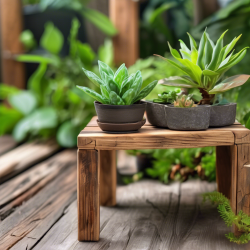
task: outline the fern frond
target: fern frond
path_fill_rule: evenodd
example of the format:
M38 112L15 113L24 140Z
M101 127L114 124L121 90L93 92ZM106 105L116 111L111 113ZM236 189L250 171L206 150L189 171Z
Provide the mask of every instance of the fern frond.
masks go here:
M238 237L236 236L232 233L228 233L227 235L226 233L226 237L231 241L229 242L233 242L239 244L244 244L248 243L248 242L250 239L250 233L245 233Z
M226 204L219 204L218 207L218 211L221 217L224 221L227 226L230 227L232 226L234 221L236 217L231 208L230 205Z
M215 192L205 193L203 195L203 202L207 201L205 200L209 200L214 204L228 204L230 207L229 203L230 205L229 201L223 194L216 191L213 191Z

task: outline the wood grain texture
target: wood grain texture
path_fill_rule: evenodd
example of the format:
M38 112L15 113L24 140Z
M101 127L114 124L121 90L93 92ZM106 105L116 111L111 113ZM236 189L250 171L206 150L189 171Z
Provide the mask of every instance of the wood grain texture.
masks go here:
M99 150L99 154L98 159L99 157L100 181L100 205L105 206L112 206L116 205L116 185L117 181L116 160L116 151L114 150Z
M24 52L23 47L19 39L19 37L23 29L22 8L22 4L20 0L0 0L1 39L2 61L1 59L2 71L2 81L8 84L13 85L19 88L25 88L25 69L23 63L17 62L14 57L15 54L19 54Z
M100 213L99 190L99 177L98 156L98 152L95 150L85 150L79 149L78 152L77 188L78 210L78 241L99 241L100 225Z
M250 215L250 168L243 167L245 166L243 165L250 164L250 144L243 144L241 145L237 145L238 162L238 166L237 187L237 213L241 210L249 215Z
M139 40L138 36L139 30L139 3L135 1L131 0L109 0L109 8L110 18L113 22L114 25L118 31L118 35L113 38L114 54L114 60L117 65L120 65L121 63L125 63L127 67L133 65L139 57Z
M93 117L88 125L80 133L78 137L78 148L84 149L111 150L141 149L162 148L186 148L212 146L228 146L238 144L250 143L250 131L238 123L230 126L219 128L210 128L205 131L176 131L168 129L156 128L147 123L147 125L142 127L137 133L119 134L111 134L103 132L97 125L96 121L97 117Z
M16 207L21 205L25 201L29 199L33 196L55 178L60 172L65 171L68 166L74 164L76 160L75 150L64 150L63 152L59 153L45 161L37 165L6 182L0 186L1 191L0 194L0 217L2 220L12 212Z
M193 180L183 183L172 183L168 186L155 181L144 180L139 182L124 186L118 186L117 207L101 207L101 227L100 240L97 242L77 242L77 214L76 216L77 207L74 201L65 212L64 216L56 223L38 243L34 249L39 250L69 249L72 250L95 250L99 249L112 250L122 249L131 250L136 250L143 249L150 250L154 249L163 250L170 249L193 250L207 249L224 250L243 250L247 246L240 246L230 243L224 236L229 230L219 216L216 206L212 206L209 202L202 204L201 193L214 191L216 187L215 183L208 183L204 181L197 180Z
M51 140L46 142L33 142L24 144L1 156L0 159L1 164L0 173L0 184L14 176L38 162L58 151L60 147L54 140Z
M74 155L74 161L62 172L57 177L57 178L45 187L38 193L9 216L1 222L0 233L0 249L13 249L17 250L24 249L32 249L39 239L41 239L44 235L59 218L64 214L64 210L76 199L76 158Z
M237 164L235 164L235 157L238 157L235 154L234 147L236 146L232 145L234 146L217 146L216 149L216 172L217 190L222 193L229 199L231 198L232 186L232 177L234 172L237 167Z

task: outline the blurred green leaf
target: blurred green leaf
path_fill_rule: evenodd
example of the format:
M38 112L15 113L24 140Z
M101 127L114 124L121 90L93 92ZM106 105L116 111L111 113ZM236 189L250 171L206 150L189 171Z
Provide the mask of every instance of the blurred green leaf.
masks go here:
M0 136L1 136L12 131L12 130L17 123L22 117L22 114L18 111L14 109L8 108L4 105L0 105L0 115L1 119L0 126Z
M107 64L107 65L112 66L113 64L114 56L113 45L111 40L109 39L105 39L104 44L105 45L101 45L98 50L98 54L99 60Z
M37 45L36 41L33 34L30 30L24 30L21 34L19 38L21 42L24 46L26 50L29 50L34 49Z
M95 53L94 52L90 46L90 45L86 43L84 44L79 41L77 41L77 48L79 57L81 60L81 61L84 65L91 66L92 66L93 61L95 57Z
M64 41L63 35L62 34L59 29L56 28L52 22L49 22L45 24L45 30L41 38L40 43L41 46L48 51L53 54L57 54L61 51Z
M0 99L4 100L5 99L9 96L13 94L15 94L21 91L20 90L20 89L17 88L13 86L5 84L0 84Z
M102 31L107 35L112 36L116 35L117 34L117 30L107 16L95 10L87 8L85 8L81 10L82 15L89 21L91 22Z
M246 128L250 129L250 116L247 121L245 127L246 125Z
M32 55L26 54L22 54L24 55L20 55L16 57L16 60L21 62L38 63L44 63L48 64L50 63L54 63L54 60L51 58L45 57L47 56Z
M13 136L15 140L19 142L24 140L28 135L30 133L34 135L34 134L38 134L40 130L45 129L51 129L56 128L56 127L58 123L57 114L55 109L51 107L43 107L38 109L37 109L33 112L18 122L13 131Z
M23 90L23 91L20 92L16 94L9 96L8 100L12 107L21 112L22 114L27 115L31 113L36 107L37 105L37 101L34 95L32 92Z
M77 137L80 131L79 127L75 126L71 121L66 121L60 126L57 132L57 140L59 144L63 147L68 147L66 148L75 147L77 144Z
M28 81L28 88L35 94L39 104L43 104L44 100L44 96L49 84L48 80L45 78L45 74L47 69L47 63L41 63L38 67L36 71L32 74Z

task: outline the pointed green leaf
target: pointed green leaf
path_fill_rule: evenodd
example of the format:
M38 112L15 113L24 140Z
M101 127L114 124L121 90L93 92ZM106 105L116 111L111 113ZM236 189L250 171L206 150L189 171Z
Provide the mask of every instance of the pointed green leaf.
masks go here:
M242 35L240 35L236 38L234 38L230 44L228 44L224 54L223 61L225 59L228 54L233 49L235 45Z
M136 103L138 101L143 99L148 95L149 95L152 90L154 89L157 84L157 80L154 81L149 84L144 88L140 91L139 95L138 95L133 99L132 103Z
M133 83L135 74L131 74L130 76L125 79L124 80L122 83L120 90L120 96L122 96L129 88L130 90L130 87L132 84Z
M107 86L101 85L100 85L102 96L108 99L109 99L109 92L106 87Z
M169 45L170 52L174 58L179 59L181 59L181 57L178 51L172 48L169 42L168 43L168 47Z
M182 50L189 54L191 54L191 52L184 42L180 39L179 38L181 48Z
M97 75L92 72L87 70L83 68L82 68L85 74L91 82L93 82L96 86L101 87L99 86L104 84L104 83Z
M212 90L209 91L209 94L215 94L222 93L228 90L242 85L249 79L250 75L235 75L237 76L230 77L226 79L219 84L215 86Z
M125 64L122 64L118 69L116 72L114 76L114 80L119 86L120 87L121 87L123 80L127 78L128 76L128 72L126 67Z
M125 105L124 101L123 101L119 95L118 95L113 91L111 91L109 95L110 103L110 104L115 105Z
M204 69L204 56L206 41L207 41L206 34L206 29L203 34L199 45L198 54L197 65L202 69Z
M107 75L104 71L103 76L105 79L105 84L106 88L110 91L113 91L117 93L118 95L120 91L118 84L113 80L112 76L108 75Z
M217 63L220 55L220 53L223 47L223 38L225 34L228 30L226 30L220 37L217 41L217 42L213 50L212 60L211 60L210 64L209 64L207 69L211 70L215 70L216 68Z
M210 38L209 34L206 32L206 35L207 39L212 47L213 49L215 47L214 43Z
M223 74L224 73L233 66L238 63L243 59L246 54L247 51L246 51L248 47L247 47L243 49L239 52L233 56L231 58L228 63L225 64L225 65L215 71L218 72L219 74Z
M205 55L204 64L205 68L209 65L212 59L213 49L213 47L210 40L209 40L207 36L207 41L205 47L205 53L204 57ZM206 36L208 35L206 32Z
M191 58L191 62L194 64L196 64L198 59L198 52L196 48L194 47L192 47Z
M102 80L105 80L105 76L104 73L105 73L111 77L113 78L114 77L114 73L112 69L106 64L102 62L99 60L98 59L99 70Z
M140 71L138 70L134 76L134 80L131 85L130 88L134 90L135 92L135 97L138 94L141 88L143 80L142 81L142 76Z
M165 58L159 55L154 55L157 56L164 60L168 62L177 68L185 74L189 75L188 69L186 67L182 66L181 66L175 62L167 58Z
M208 70L204 70L202 71L203 75L211 77L217 76L220 74L214 71Z
M103 97L98 93L86 87L78 86L76 86L76 87L84 92L99 102L103 104L109 104L109 101L105 98Z
M232 56L234 52L234 49L231 54L227 57L226 58L224 61L222 61L218 68L220 68L224 66L224 65L228 63Z
M191 48L194 47L197 49L197 45L196 42L192 36L188 33L187 33L189 37L190 41L190 46Z
M160 80L159 81L158 83L162 85L171 86L186 88L198 88L199 86L199 85L192 81L182 77L178 76L173 76L175 77L171 77Z
M191 55L182 49L180 49L180 53L181 53L183 59L187 59L191 61Z
M130 89L124 93L122 97L122 98L125 103L125 105L131 105L133 100L134 99L136 95L134 94L136 94L134 90L132 89Z

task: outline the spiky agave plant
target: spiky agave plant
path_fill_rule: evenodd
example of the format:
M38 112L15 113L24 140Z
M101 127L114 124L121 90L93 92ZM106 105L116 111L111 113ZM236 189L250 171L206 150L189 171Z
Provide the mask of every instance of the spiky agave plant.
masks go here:
M193 37L188 33L190 41L190 45L191 49L188 48L184 42L180 39L180 53L169 45L170 51L172 55L178 62L159 56L177 68L185 74L181 77L175 76L160 80L159 83L160 84L185 88L199 88L203 98L200 102L200 104L211 104L215 94L222 93L232 88L242 85L247 81L250 75L239 75L233 76L221 81L225 72L243 59L247 51L248 47L244 48L239 52L235 54L233 49L238 40L240 39L241 35L235 38L227 45L223 46L223 38L227 30L222 34L215 44L213 42L210 38L205 29L198 47Z
M113 71L108 65L100 61L98 61L101 78L100 78L92 72L82 68L88 78L96 85L100 88L101 94L98 93L86 87L78 86L77 87L96 100L103 104L120 105L130 105L139 101L147 96L153 89L157 85L157 80L152 82L142 89L141 88L143 81L141 73L139 70L134 74L129 75L125 64L122 64L115 73Z

